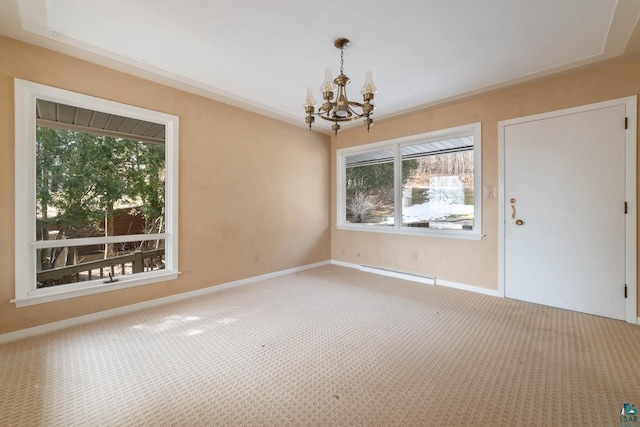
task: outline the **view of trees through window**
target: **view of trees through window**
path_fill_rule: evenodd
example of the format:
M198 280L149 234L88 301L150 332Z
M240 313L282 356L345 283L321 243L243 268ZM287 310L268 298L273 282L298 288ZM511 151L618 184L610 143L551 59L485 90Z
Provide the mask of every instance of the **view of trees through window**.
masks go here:
M462 151L437 154L416 155L402 159L402 195L401 199L402 225L409 227L421 227L445 229L472 229L474 214L474 185L473 148ZM394 192L394 161L389 158L360 165L350 165L347 156L346 181L346 220L350 223L360 223L384 226L393 226L395 221Z
M47 241L163 233L165 209L165 148L163 144L143 142L41 126L36 128L36 241ZM120 243L112 239L105 243L89 244L76 240L68 246L59 244L37 250L38 288L86 280L119 276L163 268L164 258L164 239L130 241L124 238Z
M356 223L365 223L385 225L394 225L394 166L393 159L387 159L378 163L353 166L346 169L346 207L347 222ZM413 170L417 168L417 161L403 162L403 182L407 179Z

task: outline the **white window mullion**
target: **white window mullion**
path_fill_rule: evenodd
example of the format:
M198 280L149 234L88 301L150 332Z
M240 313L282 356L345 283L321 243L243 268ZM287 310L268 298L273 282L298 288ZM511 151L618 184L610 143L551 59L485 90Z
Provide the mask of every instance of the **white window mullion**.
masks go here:
M475 212L474 223L474 232L480 235L482 228L482 201L483 197L482 174L482 128L481 123L478 123L474 130L474 174L475 178L474 185L474 208Z
M337 153L336 160L337 164L338 182L337 197L336 210L337 208L336 216L336 220L337 224L343 224L346 220L346 173L345 156Z
M394 151L394 224L394 229L399 230L402 226L402 167L401 150L399 144L395 144Z

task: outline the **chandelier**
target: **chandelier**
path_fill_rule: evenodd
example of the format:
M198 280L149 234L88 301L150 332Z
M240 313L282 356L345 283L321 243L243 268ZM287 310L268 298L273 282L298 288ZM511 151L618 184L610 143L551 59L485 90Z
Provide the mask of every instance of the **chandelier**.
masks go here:
M334 46L340 50L340 73L336 78L332 79L330 67L325 70L325 79L321 87L324 103L315 113L316 101L313 96L312 86L307 87L307 96L303 105L307 114L305 121L311 130L316 115L325 120L333 122L332 129L336 136L341 128L340 123L364 118L364 122L368 132L373 123L371 116L375 107L372 101L377 90L373 83L371 71L366 71L366 79L361 91L364 103L355 102L347 100L346 85L350 83L350 78L344 74L344 49L350 45L350 41L345 38L335 39Z

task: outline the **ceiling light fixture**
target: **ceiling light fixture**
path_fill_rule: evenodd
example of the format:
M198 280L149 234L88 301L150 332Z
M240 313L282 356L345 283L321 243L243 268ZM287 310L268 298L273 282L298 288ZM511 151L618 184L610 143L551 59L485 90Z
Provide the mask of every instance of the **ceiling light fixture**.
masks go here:
M364 122L368 132L373 123L371 116L375 107L372 101L377 90L373 83L371 71L366 71L366 79L361 91L364 102L360 103L347 100L346 85L350 83L350 78L344 74L344 49L350 45L350 41L345 38L335 39L334 46L340 50L340 73L333 81L330 68L325 69L325 79L321 87L324 102L316 114L316 101L313 96L312 86L307 87L307 96L303 105L307 114L305 121L311 130L316 115L323 119L334 123L332 129L336 136L341 127L339 123L364 118ZM336 96L334 101L334 92Z

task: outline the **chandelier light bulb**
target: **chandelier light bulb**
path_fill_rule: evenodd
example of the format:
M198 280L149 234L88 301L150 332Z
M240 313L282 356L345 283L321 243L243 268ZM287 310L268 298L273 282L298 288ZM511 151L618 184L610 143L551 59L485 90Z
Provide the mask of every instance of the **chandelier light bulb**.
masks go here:
M313 96L313 90L312 86L308 86L307 89L307 93L306 98L303 105L305 108L310 107L314 107L318 104L317 103Z
M361 90L361 94L363 95L368 94L375 94L377 93L377 89L373 82L372 75L372 71L367 69L366 73L365 82Z
M335 85L333 81L331 70L331 68L326 68L325 71L325 79L321 87L321 91L324 93L329 92L334 92L335 88Z

